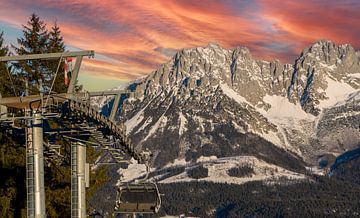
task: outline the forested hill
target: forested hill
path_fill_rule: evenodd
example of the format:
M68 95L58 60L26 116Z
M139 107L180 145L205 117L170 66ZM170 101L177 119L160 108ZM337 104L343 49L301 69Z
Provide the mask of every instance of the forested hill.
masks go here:
M174 215L185 214L186 216L205 217L354 217L359 216L360 206L360 185L325 177L314 177L310 181L299 181L289 180L285 178L280 182L283 184L266 184L262 182L251 182L241 185L219 183L199 182L161 184L160 190L164 195L160 217L169 214Z

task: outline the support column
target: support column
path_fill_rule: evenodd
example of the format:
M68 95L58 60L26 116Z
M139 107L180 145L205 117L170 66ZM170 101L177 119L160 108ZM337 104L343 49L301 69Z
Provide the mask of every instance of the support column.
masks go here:
M27 128L26 126L25 130L26 156L26 181L27 201L26 205L27 211L27 217L30 218L34 218L35 216L35 198L34 187L35 183L34 176L34 158L33 141L32 120L26 120ZM26 79L25 82L25 96L29 95L28 81ZM29 117L33 116L31 110L27 109L25 111L25 116Z
M74 68L71 76L70 81L67 92L69 94L73 94L75 90L76 83L77 81L80 68L83 57L84 56L76 56L76 59Z
M81 143L77 142L72 144L71 151L71 176L72 174L71 182L71 218L86 218L86 212L85 189L86 185L85 180L86 153L86 145Z
M114 100L111 112L109 118L111 121L115 121L116 112L117 112L120 101L121 95L121 93L120 93L116 95Z
M45 207L45 199L44 176L44 168L43 145L43 125L42 118L40 113L35 113L33 118L32 135L33 153L34 181L33 179L34 187L34 195L35 217L38 218L42 218L46 216Z

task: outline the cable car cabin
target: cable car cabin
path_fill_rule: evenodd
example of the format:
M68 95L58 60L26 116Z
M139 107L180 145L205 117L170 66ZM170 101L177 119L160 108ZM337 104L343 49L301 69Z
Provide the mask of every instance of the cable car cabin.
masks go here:
M157 213L160 207L161 203L160 195L157 187L155 183L145 182L143 183L121 184L118 188L118 193L116 205L115 209L115 213L136 213L143 214L147 213L150 214Z

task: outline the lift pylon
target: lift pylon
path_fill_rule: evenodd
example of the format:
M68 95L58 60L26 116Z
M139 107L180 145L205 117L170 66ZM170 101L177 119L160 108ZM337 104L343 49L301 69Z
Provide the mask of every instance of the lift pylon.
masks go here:
M116 114L123 94L131 94L129 90L118 90L94 92L84 92L76 88L76 83L83 57L84 56L94 57L94 51L80 51L76 52L71 52L0 57L0 62L5 61L18 61L52 59L59 59L59 67L63 58L72 57L76 58L75 64L67 92L61 93L56 93L52 91L52 84L49 90L44 88L40 79L35 87L34 83L32 88L39 90L38 94L29 95L28 84L26 80L25 91L20 88L22 93L19 97L14 87L14 96L2 98L0 92L0 121L5 123L0 126L9 127L9 123L13 129L20 122L14 122L20 120L24 120L26 125L25 129L26 141L26 164L27 208L27 217L46 217L45 202L44 179L44 157L43 120L53 118L57 119L61 117L65 122L69 122L65 129L71 131L74 127L75 131L83 128L79 121L84 120L89 121L91 125L95 125L97 129L108 135L111 134L112 138L110 143L106 140L99 140L96 144L101 146L109 151L118 162L122 153L126 153L138 161L142 163L148 160L149 155L135 148L127 136L124 124L115 123ZM86 162L86 145L78 142L93 143L80 138L68 137L75 141L71 148L71 217L86 217L85 189L88 185L89 166ZM131 195L151 197L152 199L146 201L134 202L143 213L152 213L157 212L160 206L160 199L156 184L150 183L142 183L129 188L121 189L121 196L126 197L129 192ZM90 97L101 96L107 96L112 95L116 96L114 100L114 104L111 111L110 118L99 112L98 108L91 106ZM53 85L57 74L57 70L53 79ZM87 133L82 136L87 137L91 135ZM12 113L7 113L9 108ZM15 107L16 113L12 112ZM18 109L22 110L20 114ZM59 123L63 123L62 119ZM20 128L24 128L21 124Z
M85 198L86 176L85 178L86 170L86 145L82 143L78 142L72 142L71 147L71 204L71 218L86 218L86 203Z
M27 217L31 217L40 218L46 217L45 202L44 174L44 168L43 145L43 132L42 119L41 114L35 112L33 120L28 120L28 125L25 132L26 132L26 175L27 197Z
M33 118L32 131L33 155L34 165L33 163L34 169L34 195L35 217L38 218L46 217L45 208L45 199L44 176L44 168L43 145L43 125L42 118L40 113L35 113Z

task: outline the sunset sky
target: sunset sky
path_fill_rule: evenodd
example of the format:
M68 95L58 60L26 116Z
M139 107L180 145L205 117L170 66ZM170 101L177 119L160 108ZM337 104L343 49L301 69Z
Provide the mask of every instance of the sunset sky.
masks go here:
M7 44L16 44L16 40L21 34L22 24L26 23L32 13L36 13L47 23L49 29L56 20L62 31L68 50L95 50L96 58L83 62L80 80L88 90L100 90L114 87L147 74L167 60L179 49L200 46L205 46L210 42L216 42L226 48L233 48L239 45L249 47L254 57L268 60L275 59L291 63L300 53L303 48L320 39L330 39L337 43L350 43L356 48L360 48L360 1L334 0L303 0L299 1L269 0L166 0L74 0L67 1L25 0L0 0L0 31L4 31L5 39Z

